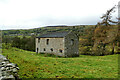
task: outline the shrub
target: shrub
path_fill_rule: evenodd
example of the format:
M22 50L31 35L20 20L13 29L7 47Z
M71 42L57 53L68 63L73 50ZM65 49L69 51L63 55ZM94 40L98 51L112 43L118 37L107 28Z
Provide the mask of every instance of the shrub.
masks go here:
M10 49L11 48L11 44L9 43L2 43L2 49Z

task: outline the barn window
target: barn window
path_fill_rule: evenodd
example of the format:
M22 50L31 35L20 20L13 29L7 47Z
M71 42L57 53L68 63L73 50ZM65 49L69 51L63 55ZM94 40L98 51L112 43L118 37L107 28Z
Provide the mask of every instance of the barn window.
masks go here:
M49 39L47 39L46 42L47 46L49 43Z
M40 38L38 38L38 43L40 43Z
M60 48L59 52L62 53L62 50Z
M71 45L74 45L74 39L71 39Z
M53 51L53 48L49 49L52 51Z
M43 50L46 51L45 47Z

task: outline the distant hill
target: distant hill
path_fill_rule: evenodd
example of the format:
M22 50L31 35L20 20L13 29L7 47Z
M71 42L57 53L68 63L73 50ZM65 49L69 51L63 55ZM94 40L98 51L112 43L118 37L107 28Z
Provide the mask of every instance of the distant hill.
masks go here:
M39 35L44 34L50 32L63 31L75 30L79 30L83 32L83 30L91 27L91 26L95 26L93 25L84 25L70 26L62 25L59 25L55 26L49 26L37 28L31 29L25 29L11 30L3 30L2 33L3 36L8 35L12 35L12 36L16 35L14 36L19 35L26 35L27 36L28 35L29 36L34 33L35 35Z
M59 25L55 26L45 26L48 27L68 27L70 26L62 25Z

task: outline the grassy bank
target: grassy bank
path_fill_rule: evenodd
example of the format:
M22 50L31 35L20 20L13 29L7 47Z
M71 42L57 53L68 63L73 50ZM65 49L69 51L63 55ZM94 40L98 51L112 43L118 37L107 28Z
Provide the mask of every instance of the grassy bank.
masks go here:
M94 56L84 55L80 55L80 57L68 58L50 57L43 54L38 54L38 55L34 52L27 51L15 48L12 48L8 49L3 49L3 55L8 56L8 59L12 62L18 64L18 65L20 69L18 74L20 75L20 78L117 78L118 76L118 54L103 56Z

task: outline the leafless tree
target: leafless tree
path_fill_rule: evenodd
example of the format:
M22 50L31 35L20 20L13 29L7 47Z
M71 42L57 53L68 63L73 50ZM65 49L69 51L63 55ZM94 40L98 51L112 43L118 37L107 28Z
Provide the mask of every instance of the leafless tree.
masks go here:
M105 15L104 13L102 17L100 17L102 20L102 22L99 22L98 25L103 25L108 26L112 25L109 23L118 23L118 22L111 20L112 16L112 13L115 12L116 4L115 6L108 10L107 11Z

